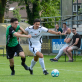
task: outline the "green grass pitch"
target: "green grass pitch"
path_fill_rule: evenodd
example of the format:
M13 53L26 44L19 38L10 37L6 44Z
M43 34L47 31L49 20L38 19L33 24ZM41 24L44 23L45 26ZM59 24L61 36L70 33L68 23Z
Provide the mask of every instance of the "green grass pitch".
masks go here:
M11 71L9 67L9 62L6 58L6 56L4 57L0 56L0 82L82 82L82 56L77 56L77 60L73 62L65 62L65 59L63 55L58 62L50 62L50 60L48 59L55 57L53 56L44 56L45 66L49 73L49 75L43 75L42 69L39 63L40 62L37 62L33 69L33 71L34 75L30 75L29 72L30 71L24 70L24 69L21 65L21 58L19 57L14 57L15 67L15 76L11 76L10 73L11 75ZM51 71L54 69L58 69L59 71L59 77L52 77L51 75ZM26 57L26 63L29 67L31 63L32 58L33 59L32 55L31 57ZM67 59L68 61L68 58Z

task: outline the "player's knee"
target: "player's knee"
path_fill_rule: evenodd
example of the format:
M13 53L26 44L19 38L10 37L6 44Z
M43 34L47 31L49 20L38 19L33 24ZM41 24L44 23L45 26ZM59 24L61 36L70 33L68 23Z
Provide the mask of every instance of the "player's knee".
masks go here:
M40 56L39 58L43 58L43 54L41 55Z
M25 56L24 52L20 52L19 55L22 57L20 58L25 58Z
M11 61L10 64L10 66L13 66L14 64L15 63Z
M25 58L25 55L21 55L21 58Z

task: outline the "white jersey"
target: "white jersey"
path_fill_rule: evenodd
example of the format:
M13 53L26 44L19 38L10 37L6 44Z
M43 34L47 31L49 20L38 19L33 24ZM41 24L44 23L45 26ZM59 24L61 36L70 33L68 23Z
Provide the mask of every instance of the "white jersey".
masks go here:
M42 26L38 26L40 27L38 29L34 29L33 26L29 26L31 27L28 27L24 30L28 32L28 34L32 34L30 35L33 37L29 38L29 45L33 47L40 45L41 47L42 39L42 32L48 32L48 29Z

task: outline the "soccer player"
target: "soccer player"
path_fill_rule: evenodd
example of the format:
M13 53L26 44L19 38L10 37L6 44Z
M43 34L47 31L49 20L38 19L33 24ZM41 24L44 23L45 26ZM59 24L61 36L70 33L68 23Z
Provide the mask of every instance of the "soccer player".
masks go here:
M11 21L11 25L7 27L6 34L6 47L7 55L7 59L9 59L10 64L10 68L12 72L11 71L11 75L15 75L14 65L14 61L13 56L14 58L14 54L16 51L19 55L20 57L21 55L21 60L22 60L21 64L27 71L28 69L28 67L25 63L25 59L26 61L25 55L22 48L18 42L17 39L17 37L22 37L31 38L31 35L23 35L18 32L18 30L21 30L21 32L24 32L24 29L19 26L18 23L18 19L16 18L11 18L10 23Z
M52 34L61 34L61 32L57 32L50 30L49 30L46 28L42 26L40 26L40 20L39 19L35 19L34 21L34 25L26 28L25 30L28 34L32 34L30 35L33 37L29 38L29 50L34 54L34 58L32 59L31 64L29 68L30 74L33 74L33 68L36 63L38 60L39 57L39 62L43 70L43 74L45 75L49 74L45 68L44 62L43 55L41 52L42 36L41 38L42 34L42 32L48 32Z

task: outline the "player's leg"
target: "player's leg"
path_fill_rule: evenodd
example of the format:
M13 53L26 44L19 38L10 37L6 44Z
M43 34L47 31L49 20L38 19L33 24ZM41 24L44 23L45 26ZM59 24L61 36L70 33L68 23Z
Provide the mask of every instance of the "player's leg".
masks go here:
M21 65L26 69L24 70L28 70L29 69L27 65L25 64L26 58L24 54L24 52L20 52L19 55L20 57L21 55L21 62L22 60Z
M15 75L14 64L14 59L12 58L13 59L9 59L10 64L10 68L12 72L11 71L11 75Z
M16 50L18 51L16 51L19 55L20 57L21 55L21 62L22 60L21 65L26 69L24 70L29 70L28 66L25 64L26 58L22 48L19 44L16 46Z
M11 71L11 75L15 75L14 64L14 58L13 60L14 54L16 52L12 51L15 49L12 47L10 47L6 46L7 58L8 60L9 58L10 67Z
M40 57L39 58L39 62L42 68L43 72L43 74L47 75L48 74L49 74L45 68L44 59L43 58L43 54L42 53L38 51L37 53L36 51L36 56Z
M45 70L46 74L48 74L48 73L45 69L45 67L43 58L43 54L40 52L38 52L42 49L40 48L37 49L33 47L29 47L29 49L34 55L34 59L32 59L30 68L29 72L30 70L30 75L31 73L31 69L33 69L34 66L38 60L39 57L39 61L41 66L43 70ZM33 71L34 70L32 70L32 71ZM33 74L33 73L32 72L32 74Z
M31 64L29 70L31 75L33 75L33 68L38 60L38 56L34 56L34 57L31 62Z

